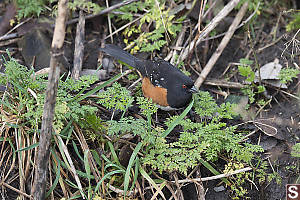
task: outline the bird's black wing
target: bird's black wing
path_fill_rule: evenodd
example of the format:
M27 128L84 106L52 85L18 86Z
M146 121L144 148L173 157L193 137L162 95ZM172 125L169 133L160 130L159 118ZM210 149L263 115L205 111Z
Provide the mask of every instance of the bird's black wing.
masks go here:
M175 67L169 63L163 60L158 60L160 61L145 61L147 68L146 66L145 73L146 74L145 76L149 78L152 84L156 86L165 88L167 87L167 83L171 77L167 75L171 72L173 72Z

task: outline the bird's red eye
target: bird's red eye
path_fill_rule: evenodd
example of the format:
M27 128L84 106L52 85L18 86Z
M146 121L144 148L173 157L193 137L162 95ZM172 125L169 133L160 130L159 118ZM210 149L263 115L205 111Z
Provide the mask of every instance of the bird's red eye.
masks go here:
M183 84L182 87L182 88L186 89L187 87L187 86Z

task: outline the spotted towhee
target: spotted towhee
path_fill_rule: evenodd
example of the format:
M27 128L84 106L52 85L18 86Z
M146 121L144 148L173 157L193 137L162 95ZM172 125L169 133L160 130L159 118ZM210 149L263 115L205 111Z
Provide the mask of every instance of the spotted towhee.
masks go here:
M168 62L163 60L156 61L144 60L138 58L130 54L119 47L111 44L107 44L104 48L100 48L100 50L117 59L137 69L141 74L143 78L142 81L142 90L145 97L152 99L153 102L159 105L162 110L173 110L183 108L191 101L192 93L199 91L195 88L193 80L184 74L178 69Z

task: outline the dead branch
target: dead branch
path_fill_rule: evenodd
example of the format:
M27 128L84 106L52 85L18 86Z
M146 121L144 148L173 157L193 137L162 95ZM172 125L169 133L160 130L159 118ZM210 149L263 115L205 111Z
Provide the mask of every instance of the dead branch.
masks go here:
M74 66L72 72L72 78L76 79L75 80L79 79L80 73L82 69L83 58L84 54L84 47L85 29L85 20L84 15L82 9L79 13L79 21L77 25L76 32L75 44L74 59Z
M41 131L38 150L36 160L35 176L31 193L34 199L39 200L45 199L45 193L47 174L48 174L47 170L49 158L51 138L53 130L52 126L54 115L54 110L55 106L58 83L60 72L60 64L58 61L59 56L62 56L63 52L62 48L63 46L65 35L65 30L68 11L68 7L67 6L68 0L60 0L58 4L58 15L56 19L56 23L51 48L52 48L50 64L50 70L48 79L48 83L46 91L44 109L42 120Z
M227 45L235 31L237 26L238 26L246 12L248 7L248 2L245 2L241 8L240 9L234 20L228 30L228 31L222 40L219 46L216 50L214 54L212 56L209 61L204 68L195 83L195 85L198 89L200 87L207 76L223 51L224 49Z
M206 79L204 83L206 85L215 86L229 88L240 89L244 87L246 86L242 84L237 82L232 82L224 80L216 79Z
M227 16L231 11L239 2L241 0L231 0L219 13L218 15L214 17L212 21L207 25L201 33L197 41L196 40L196 45L199 45L202 40L219 24L221 20ZM195 45L195 41L192 41L181 53L180 58L181 60L185 60L189 54L193 49L193 48Z

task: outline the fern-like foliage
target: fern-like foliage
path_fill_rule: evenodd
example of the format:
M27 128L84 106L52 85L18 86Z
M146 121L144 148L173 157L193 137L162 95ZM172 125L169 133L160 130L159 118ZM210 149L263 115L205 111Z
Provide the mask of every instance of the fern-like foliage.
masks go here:
M196 98L194 107L196 112L203 119L201 123L195 123L188 119L181 121L182 130L180 133L178 141L172 142L168 142L163 138L157 137L153 145L143 160L144 164L150 165L161 172L166 170L169 171L177 170L182 173L187 174L188 169L196 166L201 159L216 161L221 153L227 155L231 158L241 162L250 162L254 155L254 152L260 152L264 150L259 146L253 145L246 143L241 143L243 136L243 134L235 132L236 126L229 126L220 120L225 118L230 119L233 114L231 110L232 106L229 104L223 104L219 106L212 99L207 92L201 92L194 98ZM179 117L175 116L168 119L166 125L168 126Z
M145 116L149 115L150 116L155 113L156 113L158 108L154 103L153 105L151 98L150 100L146 98L142 97L137 97L137 103L141 109L142 114L146 115Z
M286 69L281 69L281 70L278 77L279 78L281 83L286 84L289 82L291 82L294 77L295 79L300 72L300 70L292 68L284 68Z
M112 85L112 87L107 87L106 91L100 92L98 95L100 99L98 102L99 103L108 109L118 110L118 109L122 111L126 111L129 106L131 106L134 99L130 94L130 91L123 87L118 83L117 82Z
M136 14L144 13L139 22L139 26L134 24L126 28L123 33L126 38L124 42L132 47L132 53L139 51L150 52L155 50L159 50L162 46L166 44L167 42L166 38L170 37L175 37L177 33L181 30L183 18L175 18L175 15L170 12L166 5L166 1L162 0L148 0L144 1L139 1L131 3L130 5L124 6L118 10L123 13L120 15L111 15L116 17L118 21L133 21L133 15ZM150 30L146 31L143 29L146 27L151 27Z
M5 74L0 76L0 82L8 87L8 91L11 95L4 96L3 101L4 109L6 109L9 113L14 114L24 123L23 125L28 127L33 132L39 129L42 117L45 98L45 92L47 80L44 75L35 75L33 70L28 70L28 68L19 64L15 59L11 58L5 62ZM95 107L84 105L80 105L79 102L73 101L74 96L73 93L89 86L97 80L95 77L82 77L81 79L75 82L73 79L67 79L66 81L60 80L57 95L53 126L58 134L63 128L66 122L72 119L78 121L89 113L93 113L98 109Z
M146 124L145 120L139 119L134 119L131 117L127 118L123 118L119 121L115 121L115 120L108 121L108 127L107 134L111 136L118 136L121 134L125 134L142 135L146 133L147 132L146 128Z
M292 148L292 150L291 154L293 157L300 158L300 143L296 143Z

